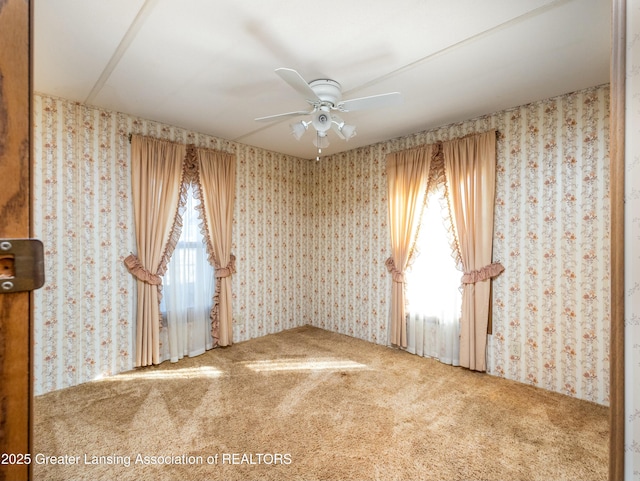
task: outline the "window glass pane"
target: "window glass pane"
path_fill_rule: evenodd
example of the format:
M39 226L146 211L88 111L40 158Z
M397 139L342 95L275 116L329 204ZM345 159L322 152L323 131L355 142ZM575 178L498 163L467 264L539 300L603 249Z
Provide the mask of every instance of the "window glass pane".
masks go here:
M173 287L180 287L179 309L189 309L201 304L211 305L210 287L213 283L213 269L208 262L208 256L200 228L200 220L196 208L200 202L193 197L193 190L190 185L187 190L188 195L183 218L183 225L180 237L163 278L163 289L167 295ZM161 309L165 313L169 295L162 298ZM177 308L176 302L169 302Z
M444 216L448 214L443 196L443 189L430 194L423 216L421 230L416 244L417 252L414 256L413 263L407 275L407 295L409 312L430 316L435 316L442 320L451 316L451 312L458 312L461 296L459 288L462 273L456 269L454 260L452 256Z
M167 268L163 281L163 294L161 306L165 328L161 332L162 340L161 344L162 358L176 362L184 356L196 356L213 347L213 339L211 335L211 322L210 315L215 284L214 268L208 263L208 257L200 228L200 221L196 208L199 202L194 199L192 188L189 186L187 202L183 216L183 224L180 237Z

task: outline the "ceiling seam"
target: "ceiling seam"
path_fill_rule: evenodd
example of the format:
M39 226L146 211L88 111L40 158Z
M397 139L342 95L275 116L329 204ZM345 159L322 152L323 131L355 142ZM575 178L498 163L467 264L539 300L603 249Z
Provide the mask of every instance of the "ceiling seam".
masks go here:
M520 15L472 36L464 39L405 65L377 78L343 92L343 95L348 95L376 84L427 61L467 44L505 28L506 28L551 9L570 2L574 0L556 0Z
M145 1L132 23L130 25L115 51L85 100L84 103L88 105L92 104L94 99L100 92L125 53L155 6L159 0L145 0Z
M574 0L556 0L505 21L502 23L439 50L394 70L386 74L358 86L342 92L345 96L376 84L414 67L422 63L486 36L540 14L564 4L572 2ZM283 119L245 133L233 139L235 142L242 142L242 139L249 137L276 124L283 123L286 119Z

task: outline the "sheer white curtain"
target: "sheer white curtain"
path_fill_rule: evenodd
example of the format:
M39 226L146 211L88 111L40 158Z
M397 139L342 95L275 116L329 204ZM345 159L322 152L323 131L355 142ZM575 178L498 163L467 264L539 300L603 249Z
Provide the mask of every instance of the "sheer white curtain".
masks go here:
M462 273L456 269L456 264L452 254L447 227L448 210L444 196L444 188L429 193L427 205L424 210L419 235L416 242L416 251L411 265L406 275L406 293L408 304L407 310L413 329L412 333L417 353L425 356L437 358L445 364L459 365L461 301L460 283Z
M183 226L180 238L168 265L163 281L163 295L161 303L161 311L166 318L167 325L166 334L166 345L161 346L163 360L170 359L173 363L186 356L194 357L213 347L213 338L211 334L211 322L210 315L215 284L214 268L208 263L208 256L200 229L201 222L196 208L200 201L194 198L193 189L189 185L187 193L187 202L183 218Z

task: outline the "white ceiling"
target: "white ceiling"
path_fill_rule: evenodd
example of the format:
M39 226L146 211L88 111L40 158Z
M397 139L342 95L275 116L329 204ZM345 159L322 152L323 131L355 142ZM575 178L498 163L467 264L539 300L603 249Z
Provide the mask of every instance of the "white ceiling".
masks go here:
M331 154L471 118L604 83L609 82L610 2L606 0L327 0L316 2L291 0L35 0L34 90L302 158L315 158L312 133L308 132L297 142L290 133L290 119L267 123L254 122L256 117L307 109L308 103L273 71L281 66L296 69L307 81L328 77L341 83L345 100L399 90L404 102L398 106L340 114L346 122L357 126L357 135L347 142L329 133L330 146L322 153Z

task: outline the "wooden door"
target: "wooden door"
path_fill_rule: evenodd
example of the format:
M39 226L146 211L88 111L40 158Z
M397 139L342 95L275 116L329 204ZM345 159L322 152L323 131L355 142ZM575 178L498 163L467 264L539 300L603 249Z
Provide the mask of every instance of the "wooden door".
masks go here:
M0 0L0 238L30 238L30 113L31 109L30 64L30 6L28 0ZM25 292L0 293L0 457L0 480L20 480L29 478L30 469L27 456L30 451L30 413L32 403L30 345L30 292Z

